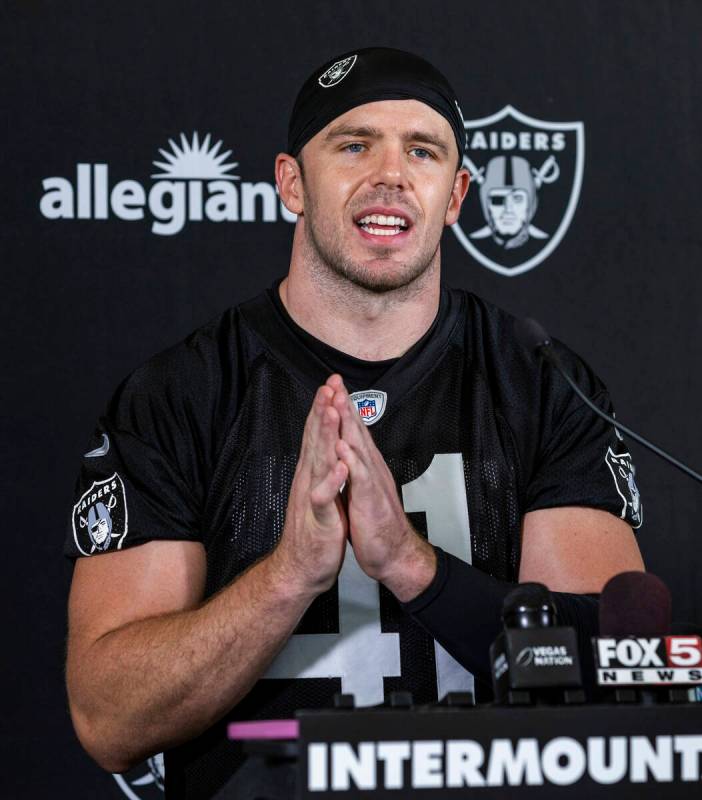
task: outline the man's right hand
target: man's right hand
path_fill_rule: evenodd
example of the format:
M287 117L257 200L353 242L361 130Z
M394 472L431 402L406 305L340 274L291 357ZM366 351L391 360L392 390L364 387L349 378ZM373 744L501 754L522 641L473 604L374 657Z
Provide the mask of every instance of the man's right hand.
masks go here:
M334 452L340 433L340 414L330 405L334 390L323 386L317 393L305 427L301 451L289 499L283 535L273 553L251 566L221 591L204 600L207 567L205 550L201 542L160 540L77 561L69 604L69 633L66 675L70 707L77 734L87 751L108 771L125 771L148 756L199 735L239 702L263 674L296 628L313 599L334 584L346 550L348 522L338 493L347 476L347 469Z
M333 390L326 385L319 388L306 421L299 458L287 506L285 526L278 545L270 557L275 569L303 593L319 594L332 586L343 563L347 540L348 520L341 500L340 491L348 476L348 468L336 455L336 444L340 436L340 416L332 404Z

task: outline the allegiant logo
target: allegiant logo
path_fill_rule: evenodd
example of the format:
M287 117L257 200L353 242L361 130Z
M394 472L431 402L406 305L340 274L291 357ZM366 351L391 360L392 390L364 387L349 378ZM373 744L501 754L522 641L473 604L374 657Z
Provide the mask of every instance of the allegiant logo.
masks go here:
M151 216L151 231L158 235L174 235L181 231L186 223L207 220L214 222L276 222L279 218L292 223L297 219L280 201L274 184L267 182L240 182L239 176L231 174L239 162L227 162L232 150L221 152L222 140L211 146L211 134L207 134L201 142L196 131L190 141L181 132L180 145L170 138L170 150L158 149L163 159L152 163L162 171L150 176L154 181L149 188L137 180L122 180L110 186L108 164L77 163L75 183L64 177L47 177L42 182L43 193L39 204L40 212L48 219L106 220L112 217L126 221L139 221Z

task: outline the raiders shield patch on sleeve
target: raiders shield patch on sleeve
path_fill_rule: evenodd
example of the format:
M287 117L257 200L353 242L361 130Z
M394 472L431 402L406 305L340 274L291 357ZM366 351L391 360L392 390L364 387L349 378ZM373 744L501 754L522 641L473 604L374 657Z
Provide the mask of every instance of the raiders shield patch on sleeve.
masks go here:
M115 472L110 478L94 482L73 507L72 521L74 540L79 551L85 555L90 555L116 549L120 549L128 529L128 519L124 484L119 475Z
M629 520L634 528L639 528L642 524L642 515L643 511L639 491L635 482L635 470L630 453L626 452L619 454L615 454L610 446L607 451L605 459L614 479L616 489L623 502L620 518Z

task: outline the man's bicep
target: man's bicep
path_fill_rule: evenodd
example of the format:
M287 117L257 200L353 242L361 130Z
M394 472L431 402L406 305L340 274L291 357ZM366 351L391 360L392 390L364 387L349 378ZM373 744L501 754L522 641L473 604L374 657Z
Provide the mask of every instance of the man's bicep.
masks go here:
M206 572L205 548L197 541L159 540L126 549L80 559L76 562L69 599L69 652L88 646L105 634L136 620L171 612L182 611L196 606L203 600Z
M519 576L519 582L535 581L543 583L552 591L579 593L599 593L608 579L619 572L644 569L644 564L632 529L626 522L610 513L599 509L572 506L534 510L524 516L522 531L522 551Z

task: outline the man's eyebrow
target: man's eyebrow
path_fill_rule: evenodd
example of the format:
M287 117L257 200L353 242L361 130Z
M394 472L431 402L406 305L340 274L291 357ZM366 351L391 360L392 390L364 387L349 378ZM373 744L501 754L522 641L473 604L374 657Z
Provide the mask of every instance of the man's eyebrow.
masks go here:
M411 131L403 137L407 141L413 141L432 145L441 151L445 156L449 156L449 149L447 143L440 137L431 133L419 130Z
M325 137L325 141L335 138L347 136L355 137L376 138L382 138L382 133L379 129L368 126L353 126L341 124L331 129Z

